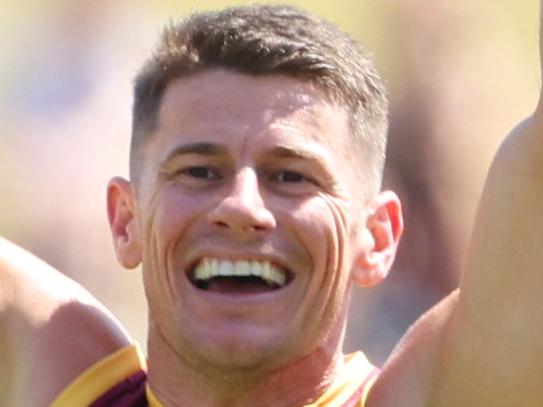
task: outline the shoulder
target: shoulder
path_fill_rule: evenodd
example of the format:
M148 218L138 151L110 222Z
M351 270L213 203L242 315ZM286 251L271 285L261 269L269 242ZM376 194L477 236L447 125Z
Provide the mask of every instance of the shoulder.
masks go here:
M130 340L126 332L110 313L91 294L78 284L28 252L0 237L0 333L0 349L1 359L7 361L0 368L0 382L6 388L1 388L12 400L12 404L37 405L50 401L70 382L88 367L105 356L128 344ZM32 388L32 395L28 394L28 388Z

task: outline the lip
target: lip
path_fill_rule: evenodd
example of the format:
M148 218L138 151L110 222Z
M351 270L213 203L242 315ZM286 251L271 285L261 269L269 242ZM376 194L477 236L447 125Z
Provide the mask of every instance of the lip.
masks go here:
M184 306L191 310L199 320L215 321L211 323L218 323L223 320L242 321L261 324L268 324L270 320L282 319L287 312L296 306L298 296L294 294L300 289L297 284L289 284L277 290L256 293L236 294L215 292L200 289L193 285L186 275L180 281Z
M231 306L235 307L244 306L250 307L263 306L269 307L271 304L275 303L288 295L293 285L292 284L288 284L281 288L271 291L255 293L239 294L221 293L199 289L186 279L187 286L192 294L210 305L223 308Z

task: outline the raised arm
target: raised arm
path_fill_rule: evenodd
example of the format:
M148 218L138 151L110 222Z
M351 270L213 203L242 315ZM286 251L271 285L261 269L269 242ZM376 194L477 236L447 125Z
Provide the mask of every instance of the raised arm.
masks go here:
M459 296L451 316L444 328L444 335L439 358L434 372L430 406L543 406L543 103L541 99L534 113L518 125L503 142L491 166L481 199L460 287Z
M543 407L543 96L540 100L533 114L519 124L503 142L491 166L480 202L461 281L460 288L418 320L403 338L385 365L379 379L370 393L368 405L372 407L488 407Z
M2 405L17 406L48 406L55 396L81 372L98 360L117 349L129 343L128 334L103 306L79 285L29 253L0 237L0 391L2 395Z

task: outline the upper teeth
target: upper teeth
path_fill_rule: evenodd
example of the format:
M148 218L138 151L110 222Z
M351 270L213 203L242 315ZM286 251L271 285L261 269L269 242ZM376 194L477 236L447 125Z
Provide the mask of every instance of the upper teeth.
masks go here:
M286 282L286 274L268 261L235 261L221 260L213 258L204 258L196 267L194 271L194 277L198 280L208 280L214 277L221 276L256 276L261 278L270 284L276 284L280 286L284 286Z

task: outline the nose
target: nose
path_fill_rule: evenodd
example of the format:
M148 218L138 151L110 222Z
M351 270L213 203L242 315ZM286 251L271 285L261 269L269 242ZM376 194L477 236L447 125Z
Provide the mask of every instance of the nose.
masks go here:
M222 229L228 230L237 235L244 238L249 238L254 237L264 232L275 228L276 222L274 215L266 206L259 187L258 176L253 168L245 167L235 174L232 184L226 195L222 197L220 201L214 209L208 215L209 221L218 227Z

